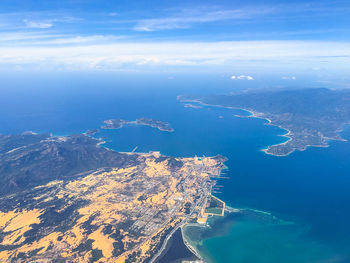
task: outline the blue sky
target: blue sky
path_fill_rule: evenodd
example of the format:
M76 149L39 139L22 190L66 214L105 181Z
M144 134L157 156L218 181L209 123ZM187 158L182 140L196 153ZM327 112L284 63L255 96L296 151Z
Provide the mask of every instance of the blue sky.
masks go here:
M269 70L280 69L291 71L327 69L327 70L348 73L350 50L350 4L349 0L305 1L297 0L283 1L279 0L261 1L175 1L171 0L133 1L122 0L116 1L68 0L53 1L17 0L1 0L0 5L0 68L21 70L25 69L46 70L87 70L150 71L158 70L181 71L206 69L219 72L224 70L242 68L242 72L261 69Z

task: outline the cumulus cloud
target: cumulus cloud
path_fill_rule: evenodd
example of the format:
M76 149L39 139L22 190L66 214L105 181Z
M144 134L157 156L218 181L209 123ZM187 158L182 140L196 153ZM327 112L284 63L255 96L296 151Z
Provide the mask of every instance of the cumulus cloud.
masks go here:
M240 75L236 76L235 75L231 76L231 79L236 80L253 80L255 79L251 76L247 75Z
M285 80L296 80L296 77L294 76L283 76L282 79Z

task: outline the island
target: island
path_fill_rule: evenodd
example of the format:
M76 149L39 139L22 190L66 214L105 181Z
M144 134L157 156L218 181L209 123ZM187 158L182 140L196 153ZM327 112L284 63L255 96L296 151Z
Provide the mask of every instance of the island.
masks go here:
M142 117L144 118L139 118L134 121L129 121L121 119L113 119L105 120L104 123L105 125L100 128L105 129L119 129L123 127L125 125L138 125L149 126L153 128L156 128L161 131L172 132L174 132L174 130L169 123L158 120L155 120L150 118L146 118Z
M211 196L212 189L223 168L226 160L224 156L183 158L163 156L159 152L139 153L121 153L102 147L102 141L83 134L56 137L49 134L0 135L0 262L43 262L47 260L54 262L153 262L161 253L168 239L181 227L189 222L205 223L209 214L221 214L224 204Z
M328 147L328 140L344 140L339 134L342 130L344 126L350 123L350 89L338 90L333 90L325 88L307 88L305 89L283 89L246 91L225 95L186 95L178 96L178 99L183 102L196 102L205 105L209 105L234 109L242 109L248 111L251 115L247 117L267 119L269 125L275 125L287 131L283 136L286 137L286 141L276 145L271 145L262 150L266 153L277 156L284 156L288 155L296 150L303 151L309 146L320 147Z
M90 136L96 135L99 131L98 129L91 129L93 130L88 130L83 134Z
M198 109L202 108L202 106L189 103L188 103L183 106L186 108L191 108Z

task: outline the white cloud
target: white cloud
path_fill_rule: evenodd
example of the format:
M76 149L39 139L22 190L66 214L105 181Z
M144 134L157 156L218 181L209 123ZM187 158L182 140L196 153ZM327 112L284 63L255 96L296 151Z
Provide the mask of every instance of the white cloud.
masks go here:
M114 42L121 39L125 39L125 36L107 35L98 35L80 36L57 34L50 33L49 31L34 31L30 32L18 32L4 33L0 33L0 46L8 46L10 42L12 45L23 46L34 46L41 45L39 46L48 45L77 45L88 44L105 43Z
M231 76L231 79L236 80L253 80L255 79L251 76L247 75L240 75L236 76L235 75Z
M55 34L50 34L46 32L41 31L41 32L36 31L32 31L32 32L5 32L0 33L0 42L2 45L6 45L8 41L9 42L13 42L19 44L19 43L24 44L29 43L26 41L31 41L35 40L42 41L50 38L51 39L57 39L63 37L63 35Z
M27 29L28 28L45 29L50 28L54 25L50 22L44 21L33 21L26 19L23 20L23 21L26 25Z
M0 13L0 29L2 32L15 33L15 32L19 33L29 29L48 29L53 27L59 24L69 24L78 22L83 20L82 19L67 15L68 14L62 12L48 11L40 11L34 12L24 12Z
M294 76L284 76L282 77L281 78L281 79L286 80L296 80L296 77Z
M116 12L112 12L107 15L113 17L114 17L119 15L120 14Z
M1 45L0 50L0 67L7 68L22 66L22 68L38 68L47 69L51 68L70 69L92 69L109 70L151 68L158 67L164 70L168 67L177 68L185 71L187 67L208 68L214 70L220 68L228 69L245 67L258 66L265 69L271 65L278 68L282 65L299 69L301 64L306 69L324 62L326 56L327 64L340 68L348 69L348 59L350 55L349 43L345 42L291 41L250 41L216 42L128 42L114 39L107 45L103 39L99 42L87 42L98 37L90 36L90 39L59 37L50 39L51 43L39 42L35 45L23 45L22 40L17 44ZM234 78L252 80L252 76L241 75ZM62 47L61 43L68 43Z
M124 36L120 36L100 35L94 35L90 36L67 36L59 38L52 38L35 42L30 43L39 45L37 44L44 45L42 44L49 45L69 45L69 44L73 45L77 44L106 43L113 41L119 40L125 38Z
M156 17L137 20L133 28L135 31L151 31L166 30L184 28L190 28L194 25L202 23L208 23L220 21L226 21L230 20L235 21L253 20L258 23L261 18L267 19L271 22L274 21L278 23L285 19L294 19L299 16L309 15L311 17L315 16L322 17L342 12L344 14L349 11L349 8L343 8L344 4L330 5L327 3L320 3L320 1L316 1L313 3L306 3L302 2L298 3L291 2L291 3L278 4L272 5L254 5L233 9L226 9L215 6L196 6L186 9L180 9L176 12L169 10L162 10L162 13L168 13L168 15L163 17ZM320 30L305 30L296 32L281 32L280 35L291 35L323 33L328 29L324 29Z
M254 9L250 8L227 10L216 9L212 7L207 9L200 8L186 9L178 13L168 17L147 19L144 19L137 22L133 29L136 31L145 31L147 32L152 31L173 29L186 28L190 28L193 24L204 23L227 20L241 20L248 19L272 12L273 8L264 8Z

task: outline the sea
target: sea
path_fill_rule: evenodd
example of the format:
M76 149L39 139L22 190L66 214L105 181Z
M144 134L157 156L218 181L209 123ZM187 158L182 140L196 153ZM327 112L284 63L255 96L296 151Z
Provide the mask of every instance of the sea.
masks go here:
M48 132L58 136L80 133L101 127L104 120L115 118L133 120L142 116L169 122L175 130L172 134L143 126L127 126L117 130L102 130L94 136L106 140L104 146L119 151L131 151L137 146L137 152L159 151L164 155L184 157L224 155L229 160L224 164L228 167L223 171L225 179L218 179L218 188L214 194L233 209L223 217L210 217L207 226L188 226L183 229L183 236L206 261L219 263L234 262L240 263L271 262L283 263L320 262L350 262L350 142L330 141L330 147L324 148L311 147L302 152L295 152L285 157L275 157L260 151L270 145L285 141L285 130L267 124L267 120L237 117L237 115L249 116L249 112L208 106L200 108L186 108L175 97L181 94L220 94L255 88L308 87L319 87L318 83L306 78L297 83L274 82L269 76L259 81L243 82L234 82L225 76L208 76L192 75L170 76L164 73L153 75L146 73L101 73L67 72L42 74L34 72L4 75L0 89L0 134L21 133L25 131ZM345 139L350 139L350 128L346 127L341 134ZM175 251L170 246L169 251Z

